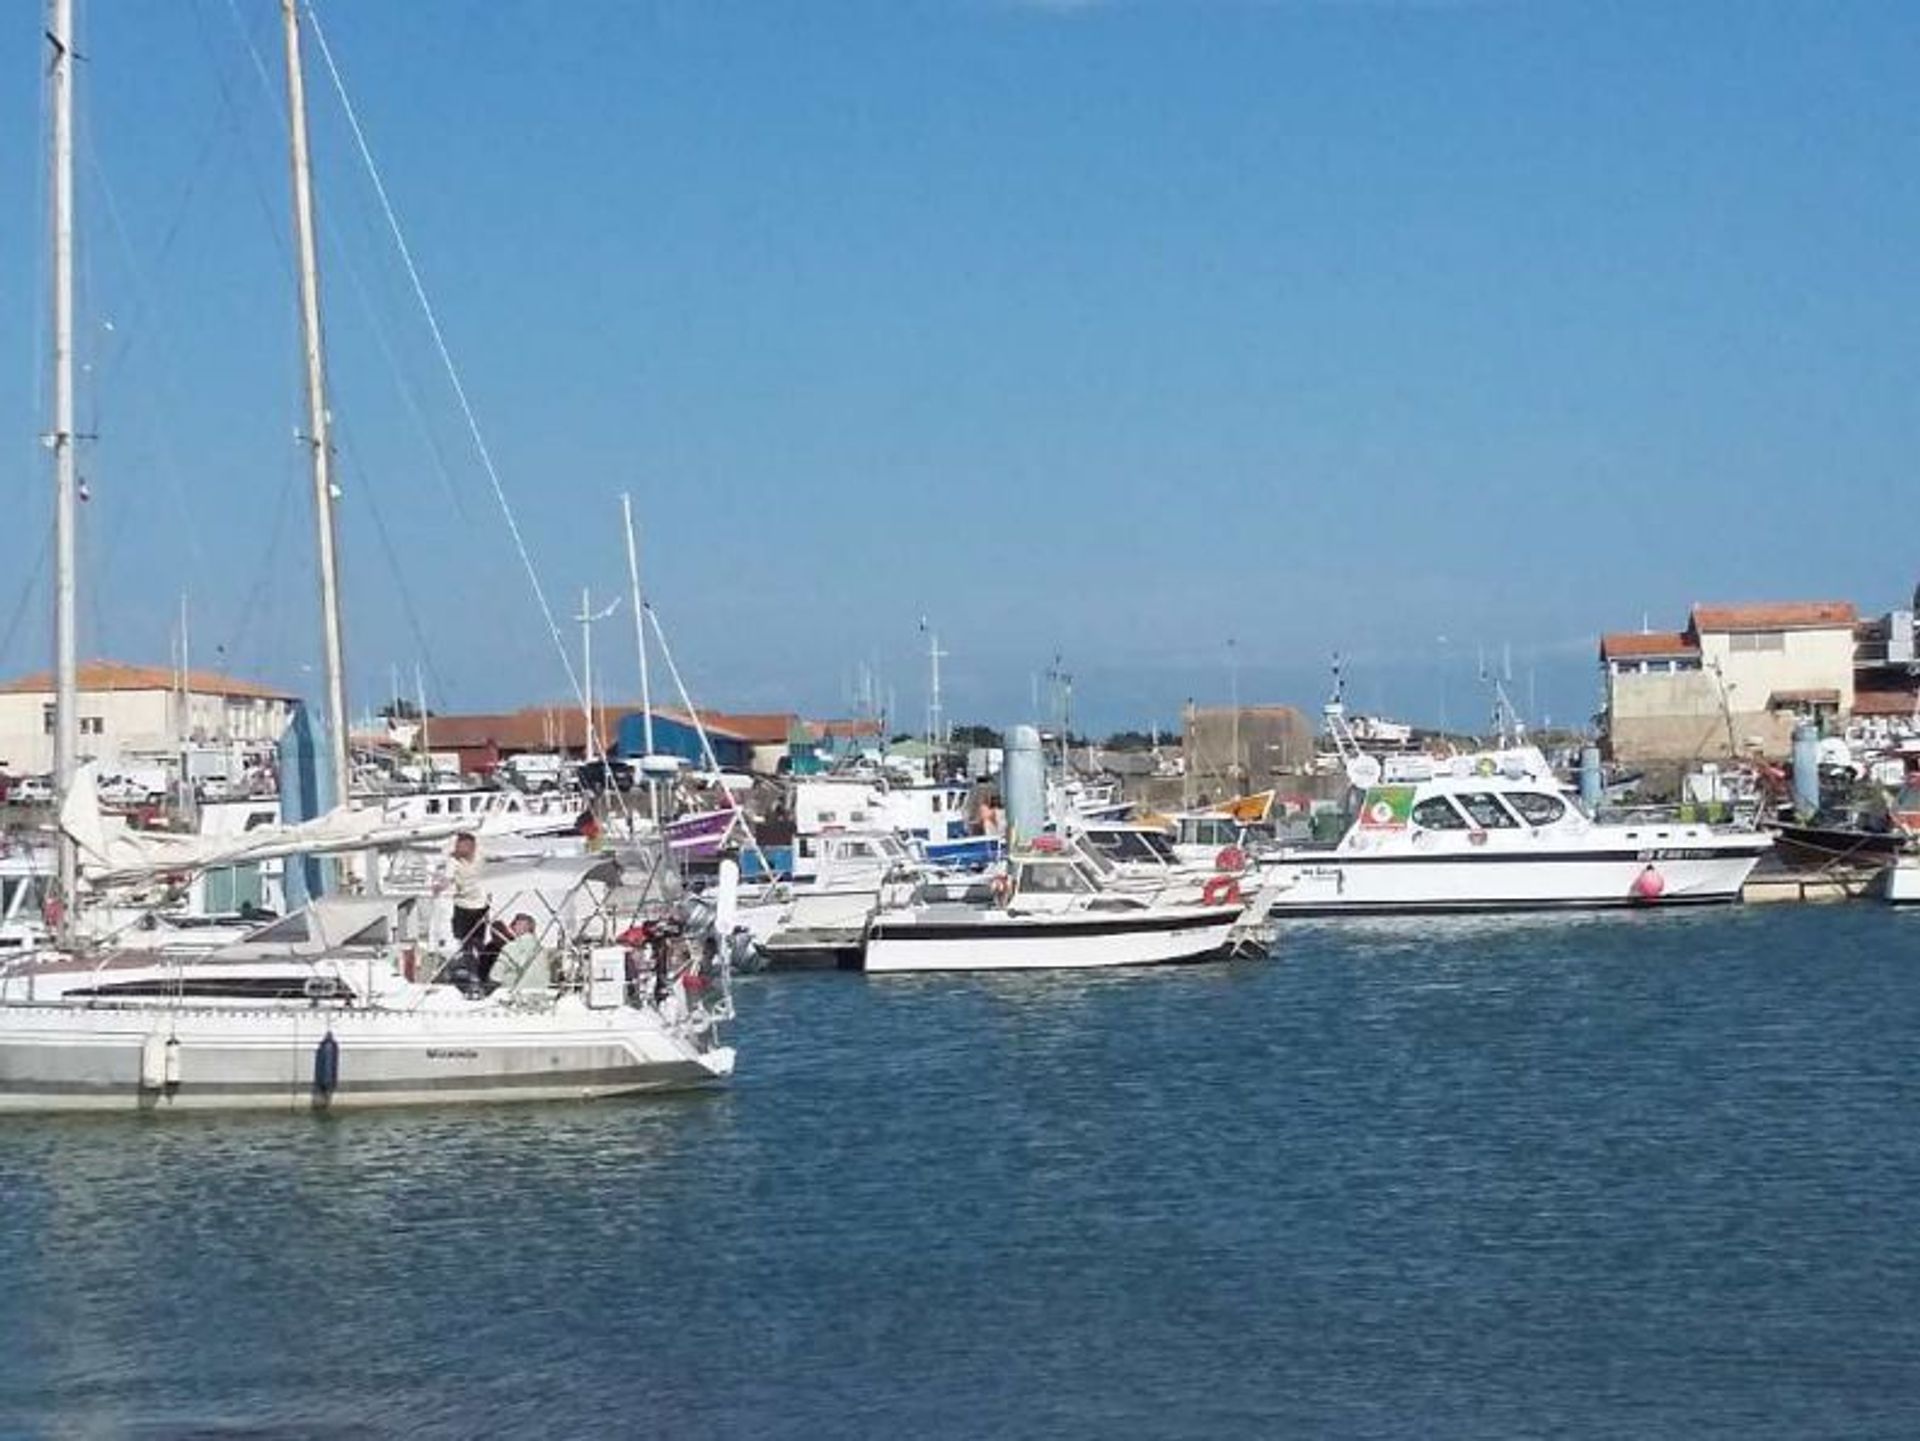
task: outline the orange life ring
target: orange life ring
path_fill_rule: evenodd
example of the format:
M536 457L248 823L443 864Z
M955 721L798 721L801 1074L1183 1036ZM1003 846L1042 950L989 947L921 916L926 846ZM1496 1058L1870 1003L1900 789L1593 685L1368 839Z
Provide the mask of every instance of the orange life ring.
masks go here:
M1209 905L1224 905L1239 904L1243 896L1236 876L1222 874L1209 878L1202 890L1202 903Z

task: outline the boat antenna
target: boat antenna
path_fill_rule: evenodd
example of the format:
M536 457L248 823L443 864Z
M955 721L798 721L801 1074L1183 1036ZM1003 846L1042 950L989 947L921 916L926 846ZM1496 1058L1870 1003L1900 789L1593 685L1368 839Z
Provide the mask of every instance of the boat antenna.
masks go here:
M45 442L54 454L55 491L54 686L54 777L56 805L64 806L78 763L76 588L77 463L74 426L73 123L73 0L49 0L47 38L52 48L50 75L52 109L51 166L53 265L53 418ZM62 939L71 934L70 913L77 885L77 852L72 839L62 827L58 832L58 877Z
M310 449L321 598L326 742L336 805L346 805L350 798L351 773L348 747L346 690L334 502L336 497L326 384L317 252L297 0L281 0L285 45L291 148L291 167L305 369L307 429L304 439Z

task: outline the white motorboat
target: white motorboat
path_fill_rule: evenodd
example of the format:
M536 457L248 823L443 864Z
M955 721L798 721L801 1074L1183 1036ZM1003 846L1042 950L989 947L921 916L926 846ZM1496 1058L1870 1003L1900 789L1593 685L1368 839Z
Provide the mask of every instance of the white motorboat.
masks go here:
M1750 828L1664 821L1619 824L1594 822L1564 793L1537 748L1517 748L1439 761L1426 757L1355 757L1348 763L1358 802L1352 823L1333 847L1283 846L1259 855L1261 872L1286 884L1273 901L1274 916L1508 910L1533 908L1643 906L1735 901L1771 838Z
M862 968L873 973L985 971L1136 966L1211 959L1223 955L1244 906L1236 900L1214 905L1160 902L1104 886L1094 867L1083 857L1057 850L1010 857L1003 875L976 882L961 899L933 899L924 891L909 904L878 910L867 930Z
M705 1085L730 1075L735 1052L720 1037L732 1013L727 953L707 936L675 936L669 928L613 940L611 917L575 928L558 912L536 930L537 972L493 992L436 978L443 960L424 943L424 900L409 897L327 897L226 947L182 953L163 948L25 956L0 969L0 1111L292 1109L584 1098ZM579 881L604 884L607 862L595 860Z
M869 920L887 897L904 898L930 871L894 832L874 830L824 834L809 841L809 870L742 894L738 921L748 930L763 958L771 962L798 956L857 952L863 941Z
M1235 844L1224 845L1201 860L1183 858L1171 836L1161 827L1139 822L1095 821L1069 826L1065 839L1092 864L1107 888L1140 895L1156 901L1195 904L1232 900L1244 906L1230 943L1236 950L1267 951L1274 941L1269 916L1283 882L1258 870L1250 853Z

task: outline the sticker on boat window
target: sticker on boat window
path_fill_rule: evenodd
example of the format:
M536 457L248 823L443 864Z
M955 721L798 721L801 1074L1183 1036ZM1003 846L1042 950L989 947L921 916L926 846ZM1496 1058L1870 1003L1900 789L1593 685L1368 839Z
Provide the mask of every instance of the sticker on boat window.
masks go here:
M1416 787L1404 785L1374 786L1365 793L1360 813L1361 825L1369 829L1403 829L1409 824Z

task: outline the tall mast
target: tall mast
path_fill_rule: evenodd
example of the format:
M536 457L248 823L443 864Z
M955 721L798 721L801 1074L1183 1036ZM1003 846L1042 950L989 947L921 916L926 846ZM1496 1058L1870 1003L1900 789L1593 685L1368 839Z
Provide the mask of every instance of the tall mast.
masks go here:
M930 686L927 717L928 721L928 741L930 746L939 746L942 741L942 713L940 661L948 654L940 649L937 633L929 627L927 618L922 616L919 629L929 637Z
M291 137L291 163L308 415L307 440L311 453L321 595L327 748L336 806L349 802L351 776L348 747L347 711L337 559L329 411L327 407L316 244L297 0L282 0Z
M635 626L641 694L643 740L641 765L646 778L649 816L657 826L661 811L660 783L651 771L644 770L649 760L655 753L645 609L639 571L637 542L633 522L630 496L623 491L621 501L630 587L630 594Z
M73 262L73 0L49 0L47 36L54 50L50 75L52 108L53 374L53 419L47 442L54 454L55 486L54 668L55 672L54 774L56 799L63 804L74 777L78 759L76 584L77 464L74 427ZM62 829L57 839L60 898L70 914L77 880L77 859L73 842Z

